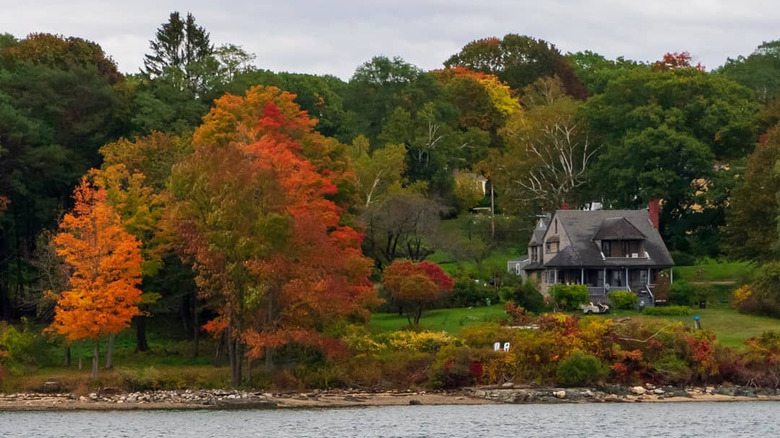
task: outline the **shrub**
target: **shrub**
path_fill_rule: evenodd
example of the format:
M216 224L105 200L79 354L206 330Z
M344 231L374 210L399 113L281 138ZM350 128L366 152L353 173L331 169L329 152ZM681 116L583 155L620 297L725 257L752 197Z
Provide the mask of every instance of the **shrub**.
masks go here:
M695 304L696 300L696 291L694 287L684 280L678 280L671 285L671 290L669 302L674 305L689 306Z
M780 288L776 285L780 284L780 262L770 262L758 268L755 272L753 282L747 287L740 288L736 291L734 296L735 306L740 312L766 316L780 317Z
M686 306L667 306L665 307L645 307L642 311L643 314L651 316L686 316L690 314L690 308Z
M484 284L482 281L466 277L461 277L456 281L451 294L447 297L446 304L450 307L465 307L485 304L487 298L494 303L498 301L499 295L497 288Z
M671 255L674 261L676 266L692 266L696 263L696 259L693 255L680 251L671 251Z
M482 373L482 363L475 358L474 351L467 347L462 347L446 346L437 353L435 361L431 367L430 380L430 385L436 389L446 389L455 388L472 385L476 383L481 383Z
M158 390L163 388L163 376L158 370L153 367L145 367L147 368L135 369L120 369L119 374L126 388L131 391L135 391Z
M512 330L500 325L496 323L485 323L466 327L463 328L460 335L469 346L478 348L487 347L492 347L495 342L506 342L512 334Z
M509 325L518 326L524 326L530 324L531 320L531 316L526 309L521 306L517 306L512 302L507 302L504 307L505 311L510 318Z
M638 300L638 296L634 293L629 291L613 291L608 294L612 307L618 309L632 309L636 308Z
M29 328L26 320L24 320L24 327L21 332L11 325L4 322L0 322L0 374L7 372L14 374L21 373L21 365L32 365L35 357L35 345L36 340L42 340L42 337L36 337Z
M689 364L685 360L678 358L673 352L667 352L658 360L651 363L651 367L655 370L658 375L658 381L662 383L676 385L682 385L688 383L692 376L692 371Z
M551 297L555 305L562 310L569 310L576 309L581 305L589 301L587 287L584 285L570 285L556 284L549 291Z
M533 283L530 280L514 286L508 286L502 287L500 292L501 298L505 301L512 301L515 305L520 306L531 312L538 313L545 310L544 298Z
M570 356L559 364L556 373L558 383L564 386L581 386L593 384L605 378L608 374L609 370L597 357L589 354L579 352L575 352Z
M426 352L435 353L442 347L446 345L462 345L462 341L449 335L445 332L435 332L425 331L421 332L403 331L397 331L384 335L380 335L378 341L397 351L404 351Z

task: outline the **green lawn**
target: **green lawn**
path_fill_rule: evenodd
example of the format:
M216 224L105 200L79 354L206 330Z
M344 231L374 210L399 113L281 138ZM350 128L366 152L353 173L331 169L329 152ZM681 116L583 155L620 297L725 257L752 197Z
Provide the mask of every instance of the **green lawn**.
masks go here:
M503 304L498 305L464 308L424 310L420 323L423 328L434 331L445 331L456 335L464 326L499 320L506 317ZM377 313L372 315L370 325L372 331L378 333L398 330L408 325L407 316L400 316L396 313Z
M752 271L753 265L748 262L720 262L712 260L705 263L692 266L680 266L674 268L675 279L683 279L690 282L701 281L711 281L715 282L722 281L739 281Z
M722 307L712 307L705 309L691 309L690 316L643 316L637 311L616 310L611 314L612 318L618 318L628 316L652 319L666 319L674 321L680 321L687 327L693 327L693 316L699 316L703 328L713 331L722 345L728 347L738 347L748 338L760 335L764 332L769 330L780 331L780 319L742 314L733 309Z
M451 275L458 273L468 273L475 274L479 272L479 267L477 263L473 261L454 261L452 257L445 251L438 251L426 259L426 260L439 264L445 272ZM515 249L507 248L499 248L492 251L488 257L481 261L481 265L486 266L500 266L505 269L507 261L520 257Z
M693 327L693 316L700 316L702 327L713 331L722 345L728 347L738 347L749 337L757 336L768 330L780 331L780 319L741 314L732 309L724 307L712 307L705 309L692 309L689 316L672 317L668 316L644 316L638 311L617 310L610 314L611 319L631 316L651 319L667 319L673 321L681 321L686 327ZM485 322L500 320L506 317L502 305L494 305L487 307L482 307L429 310L423 313L421 324L423 328L435 331L444 331L457 335L463 327ZM380 313L372 315L370 327L374 333L393 331L408 325L407 318L396 313Z

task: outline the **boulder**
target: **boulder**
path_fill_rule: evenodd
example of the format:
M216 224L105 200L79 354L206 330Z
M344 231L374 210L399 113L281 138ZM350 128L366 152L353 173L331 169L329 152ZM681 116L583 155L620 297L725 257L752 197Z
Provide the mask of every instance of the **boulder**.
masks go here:
M558 391L553 392L553 394L556 398L561 399L565 399L567 394L566 395L566 391L562 390Z
M634 387L633 387L629 390L634 394L639 395L643 395L647 393L647 389L641 386L636 386Z

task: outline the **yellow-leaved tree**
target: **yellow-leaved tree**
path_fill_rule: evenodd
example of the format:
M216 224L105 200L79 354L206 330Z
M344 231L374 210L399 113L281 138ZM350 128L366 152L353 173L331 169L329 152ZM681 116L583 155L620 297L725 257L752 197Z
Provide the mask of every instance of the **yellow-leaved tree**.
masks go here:
M128 327L132 317L139 313L137 305L141 299L140 283L142 259L139 241L124 230L118 215L108 202L105 189L94 187L85 177L74 192L75 205L71 213L65 215L60 224L60 229L54 238L57 251L70 270L67 289L59 296L54 321L49 329L65 336L71 341L89 339L93 341L92 379L97 377L100 338L105 335L113 335Z

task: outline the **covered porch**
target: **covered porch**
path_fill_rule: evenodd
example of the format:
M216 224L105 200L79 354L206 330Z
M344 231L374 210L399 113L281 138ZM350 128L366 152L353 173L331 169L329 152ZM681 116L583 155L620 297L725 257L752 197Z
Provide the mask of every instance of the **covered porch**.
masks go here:
M607 301L607 295L610 291L621 290L634 292L641 296L647 294L650 299L648 304L652 305L654 301L653 290L660 270L655 268L638 268L634 267L608 268L584 268L549 269L548 276L551 284L579 284L586 285L592 301Z

